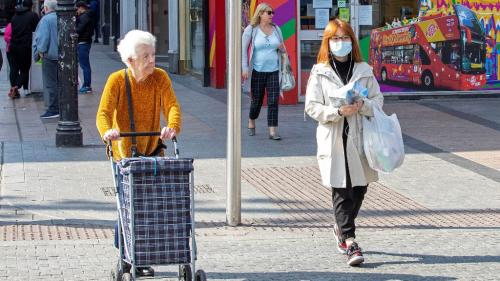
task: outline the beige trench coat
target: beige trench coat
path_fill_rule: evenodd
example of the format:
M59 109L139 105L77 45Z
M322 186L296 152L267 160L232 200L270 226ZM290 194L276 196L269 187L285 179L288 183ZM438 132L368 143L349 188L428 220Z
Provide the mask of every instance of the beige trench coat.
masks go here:
M378 173L369 167L363 148L362 120L363 116L373 116L372 105L377 102L382 108L383 98L378 84L369 65L364 62L354 64L352 77L345 87L340 79L328 64L317 64L312 68L306 91L305 112L318 122L316 135L318 148L317 155L323 186L339 188L346 187L345 162L342 137L344 118L348 118L349 130L346 152L352 186L363 186L378 180ZM364 98L364 104L358 113L348 117L338 116L338 110L345 100L347 91L352 88L353 81L358 81L368 89L368 98Z

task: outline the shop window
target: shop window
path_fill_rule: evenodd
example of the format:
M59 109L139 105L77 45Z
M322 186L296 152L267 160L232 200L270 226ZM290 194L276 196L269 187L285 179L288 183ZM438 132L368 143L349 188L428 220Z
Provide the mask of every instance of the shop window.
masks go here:
M316 9L314 5L315 0L300 0L300 5L299 9L300 15L300 28L303 30L320 30L324 28L316 28ZM337 16L338 11L337 0L332 0L331 8L328 8L329 19L332 19ZM345 1L346 3L346 7L349 7L349 1ZM323 7L319 9L324 9Z

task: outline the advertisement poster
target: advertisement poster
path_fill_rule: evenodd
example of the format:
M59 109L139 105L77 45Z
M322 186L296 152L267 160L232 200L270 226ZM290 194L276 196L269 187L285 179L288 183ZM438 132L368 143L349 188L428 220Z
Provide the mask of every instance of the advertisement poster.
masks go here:
M380 84L383 92L449 91L480 91L500 89L498 58L498 52L500 45L500 33L496 30L499 26L500 13L496 10L498 6L485 4L490 12L489 16L484 13L477 13L464 5L453 4L443 5L443 1L439 1L441 6L437 7L436 0L421 0L419 10L419 17L413 18L372 30L370 35L369 62L372 66L376 77Z
M339 8L339 18L344 21L349 22L350 22L350 17L349 8Z
M313 0L313 8L317 9L318 8L332 8L332 1L330 0Z
M329 22L329 18L330 10L328 9L315 9L315 28L318 29L324 29L328 23Z
M359 8L358 9L359 25L371 25L373 24L372 17L372 5L361 5L357 7Z

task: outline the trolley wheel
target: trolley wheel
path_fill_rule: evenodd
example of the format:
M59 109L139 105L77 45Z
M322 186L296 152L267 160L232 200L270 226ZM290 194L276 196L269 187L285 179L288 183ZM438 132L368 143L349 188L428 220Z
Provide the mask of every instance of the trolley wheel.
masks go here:
M190 265L188 264L186 265L181 265L179 266L179 270L180 280L185 281L192 281L192 270Z
M122 277L121 281L131 281L132 279L132 275L129 273L124 273Z
M198 281L205 281L207 280L206 273L202 270L197 270L195 276L195 280Z
M112 269L110 273L110 279L108 280L113 281L121 281L121 276L119 272L119 269L115 267L115 268Z
M111 270L111 281L121 281L124 273L129 273L130 271L130 265L119 258L116 265L114 269ZM120 262L121 264L122 271L120 268Z

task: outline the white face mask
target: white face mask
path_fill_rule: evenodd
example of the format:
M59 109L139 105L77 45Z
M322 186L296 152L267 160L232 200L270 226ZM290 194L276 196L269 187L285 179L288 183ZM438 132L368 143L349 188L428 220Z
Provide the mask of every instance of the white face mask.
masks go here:
M330 50L333 54L334 55L338 57L342 57L346 56L351 52L352 48L352 42L350 41L339 41L329 40L329 46Z

